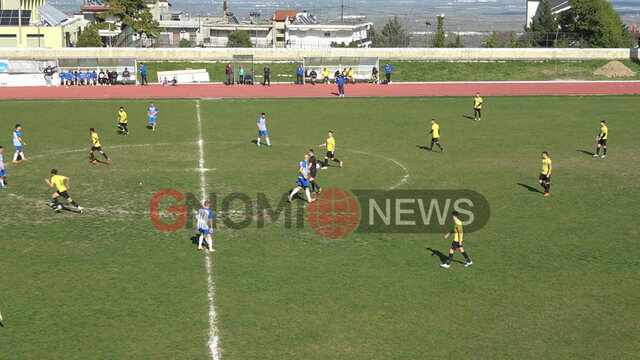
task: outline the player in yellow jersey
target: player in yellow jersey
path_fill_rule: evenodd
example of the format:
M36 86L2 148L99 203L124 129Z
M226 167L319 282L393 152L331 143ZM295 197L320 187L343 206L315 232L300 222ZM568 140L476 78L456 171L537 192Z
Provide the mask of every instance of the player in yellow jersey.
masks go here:
M57 169L51 169L51 175L52 175L51 179L45 178L46 183L51 187L56 187L56 192L52 194L53 202L50 206L58 213L63 208L59 201L58 202L58 197L62 197L66 199L68 203L69 203L76 207L81 214L84 213L84 209L80 206L68 195L69 183L69 178L58 174Z
M440 134L440 127L438 123L437 125L436 119L432 119L431 122L431 130L428 134L428 135L432 135L431 143L429 148L426 150L431 152L434 146L434 142L440 149L441 153L445 151L439 142Z
M483 100L479 93L476 93L476 95L474 99L474 121L480 121L481 119L481 113Z
M464 236L463 226L461 220L458 218L459 214L456 210L452 212L452 217L454 225L453 229L444 235L446 240L453 232L454 236L454 239L451 245L448 258L445 263L440 265L440 267L445 268L449 268L454 254L457 248L464 257L465 257L466 261L465 267L469 267L473 265L473 263L467 253L463 247L463 234Z
M124 109L124 107L120 107L117 117L118 125L117 123L118 130L118 134L130 135L127 127L128 121L128 116Z
M544 195L545 197L549 196L550 184L550 178L552 170L552 162L549 156L548 152L544 151L542 153L542 168L541 173L539 177L539 183L545 190Z
M606 144L608 137L608 127L606 126L606 122L603 120L600 122L601 128L600 132L596 138L597 144L597 146L596 153L593 155L596 159L599 155L600 149L602 146L603 150L603 154L600 158L606 158L607 148L607 144Z
M326 69L328 68L324 68L322 72L322 81L324 84L328 84L330 83L330 79L329 78L330 74L329 70Z
M98 161L95 157L94 155L94 151L98 151L107 161L107 164L111 165L111 160L101 148L101 145L99 137L94 128L90 128L91 140L91 148L90 153L91 163L95 165Z
M330 159L340 164L341 169L344 166L343 161L341 161L335 157L336 145L335 139L332 131L328 131L328 137L325 143L318 146L322 147L326 146L327 150L325 155L324 162L322 169L327 169L328 165L328 160Z

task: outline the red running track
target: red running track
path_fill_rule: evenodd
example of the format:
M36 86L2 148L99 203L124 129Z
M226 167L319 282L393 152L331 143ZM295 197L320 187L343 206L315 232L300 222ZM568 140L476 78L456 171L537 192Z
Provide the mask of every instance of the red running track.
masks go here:
M337 97L337 85L313 85L275 84L269 87L259 85L227 86L220 84L185 84L174 87L164 87L160 85L142 86L116 86L55 87L51 88L41 87L0 87L0 99L98 99L131 98L157 99L162 98L304 98ZM618 82L598 81L600 82L460 82L438 83L398 83L387 85L366 84L346 85L345 90L346 97L401 97L424 96L469 96L479 92L484 96L529 95L607 95L640 94L640 81Z

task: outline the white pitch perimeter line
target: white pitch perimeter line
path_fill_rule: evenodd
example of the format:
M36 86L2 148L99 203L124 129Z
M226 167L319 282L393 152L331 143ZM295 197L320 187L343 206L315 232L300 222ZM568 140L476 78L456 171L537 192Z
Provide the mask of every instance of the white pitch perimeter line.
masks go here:
M209 311L209 335L208 344L213 360L217 360L220 359L218 348L218 334L216 321L215 298L215 293L214 284L212 276L212 270L213 264L210 256L207 254L205 257L205 261L207 276ZM206 169L204 165L204 152L202 130L202 121L200 107L200 100L196 100L197 120L198 120L197 124L199 139L198 138L199 154L199 162L200 182L201 198L203 202L206 200L206 172L210 169Z

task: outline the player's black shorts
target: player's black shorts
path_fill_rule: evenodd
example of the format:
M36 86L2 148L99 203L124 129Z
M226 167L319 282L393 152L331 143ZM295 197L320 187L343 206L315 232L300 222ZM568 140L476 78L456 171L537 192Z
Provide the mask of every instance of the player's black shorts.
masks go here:
M91 151L102 151L101 147L91 147Z
M543 174L540 174L539 179L539 180L544 181L550 181L550 175L547 179L547 175Z
M431 141L434 142L439 142L439 137L432 137Z
M311 168L309 172L309 177L311 178L315 178L317 174L317 169L315 166Z
M59 191L57 191L57 194L60 194L58 195L64 198L67 199L69 198L69 196L66 190L61 192Z
M460 247L458 242L457 241L453 241L451 245L451 249L456 250Z
M598 142L598 144L605 146L606 146L607 139L600 139Z
M334 153L330 151L328 151L325 156L330 159L333 159L334 157Z

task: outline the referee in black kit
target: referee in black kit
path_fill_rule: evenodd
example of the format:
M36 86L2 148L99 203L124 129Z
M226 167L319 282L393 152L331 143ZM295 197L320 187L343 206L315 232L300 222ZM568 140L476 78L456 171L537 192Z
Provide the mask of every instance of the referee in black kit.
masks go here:
M313 149L309 149L309 181L311 188L312 189L309 189L317 195L319 195L322 191L321 187L315 182L315 178L317 174L317 160L314 154L314 150Z

